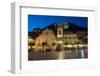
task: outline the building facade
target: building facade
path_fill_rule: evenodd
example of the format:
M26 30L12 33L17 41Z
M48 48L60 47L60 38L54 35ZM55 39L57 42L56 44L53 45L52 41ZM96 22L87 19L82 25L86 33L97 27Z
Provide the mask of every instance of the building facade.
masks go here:
M55 25L51 27L52 26L48 27L47 27L41 31L40 30L39 28L39 32L36 33L39 33L37 37L36 35L36 38L32 40L29 36L29 42L28 40L29 44L31 42L35 42L34 46L33 44L32 47L32 48L36 50L33 51L42 51L51 50L55 50L56 49L58 44L60 44L63 48L63 45L74 44L79 41L79 38L83 36L86 36L87 35L87 31L80 31L82 30L75 32L72 31L74 30L68 30L73 28L70 28L70 26L66 24L66 25L63 26L58 24L56 25ZM52 29L55 28L57 29Z
M36 41L35 45L38 51L39 50L44 50L45 51L47 49L52 49L54 42L56 45L57 39L56 41L56 36L55 36L53 31L47 28L48 29L46 29L43 31L42 32L36 39Z

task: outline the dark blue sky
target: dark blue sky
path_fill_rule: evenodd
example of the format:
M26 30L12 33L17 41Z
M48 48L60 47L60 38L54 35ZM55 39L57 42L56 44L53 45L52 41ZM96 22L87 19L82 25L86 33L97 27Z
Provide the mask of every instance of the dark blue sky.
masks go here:
M39 27L39 28L43 28L51 24L55 23L64 24L66 22L70 22L75 24L79 26L86 27L87 27L88 23L88 17L78 17L64 16L52 16L48 15L50 16L44 15L28 15L28 32L32 31L33 29Z

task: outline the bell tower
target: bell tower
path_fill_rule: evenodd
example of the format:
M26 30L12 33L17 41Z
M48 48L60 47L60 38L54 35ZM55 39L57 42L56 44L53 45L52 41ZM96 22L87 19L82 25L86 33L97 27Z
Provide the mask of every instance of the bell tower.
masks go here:
M57 37L61 37L62 39L63 35L63 27L62 26L58 26L57 29Z
M63 42L63 27L59 25L57 28L57 37L58 43L62 44Z

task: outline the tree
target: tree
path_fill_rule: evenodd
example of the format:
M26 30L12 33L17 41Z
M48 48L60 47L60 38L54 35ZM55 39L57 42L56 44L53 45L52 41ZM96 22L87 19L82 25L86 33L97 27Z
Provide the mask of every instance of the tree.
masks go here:
M87 36L82 36L81 38L80 36L79 42L82 44L87 44L88 40Z
M56 44L57 43L52 43L52 46L55 46Z
M31 47L35 45L35 42L31 42L27 44L29 45L27 46L30 46L29 52L33 51L34 49Z
M63 46L59 43L58 42L56 49L58 51L62 50L61 49L61 46Z
M66 41L65 40L64 45L68 45L68 42Z
M64 45L66 45L64 48L64 50L67 50L67 45L70 44L66 41L65 40Z
M55 50L55 47L56 43L54 41L52 44L52 47L53 45L52 50Z
M87 44L88 40L87 36L84 36L82 40L84 43L85 44Z
M79 44L79 40L74 42L76 43L75 44L79 45L77 44Z

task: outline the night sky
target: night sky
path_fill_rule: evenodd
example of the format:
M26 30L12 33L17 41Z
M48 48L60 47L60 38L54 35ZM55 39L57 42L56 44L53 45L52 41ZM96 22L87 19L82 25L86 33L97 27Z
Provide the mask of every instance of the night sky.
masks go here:
M52 16L48 15L50 16L44 15L28 15L28 32L32 31L34 28L43 28L51 24L55 23L64 24L66 22L74 23L75 24L79 26L86 27L88 26L88 17L78 17L64 16Z

